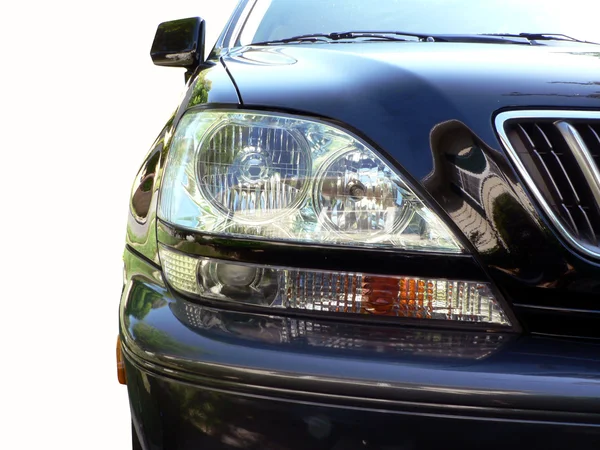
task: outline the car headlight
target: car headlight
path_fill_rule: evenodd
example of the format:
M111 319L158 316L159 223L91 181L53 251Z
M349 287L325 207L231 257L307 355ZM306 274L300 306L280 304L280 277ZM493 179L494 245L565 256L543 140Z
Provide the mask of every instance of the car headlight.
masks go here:
M454 253L460 253L463 249L438 216L419 199L395 169L366 144L348 132L323 122L270 113L210 110L206 111L189 111L182 119L173 138L162 185L159 218L174 225L203 233L269 240Z
M163 177L158 215L160 219L177 228L220 237L316 244L337 247L354 247L402 251L458 254L464 251L455 237L434 211L419 198L395 168L367 144L347 131L321 121L274 113L220 110L190 110L182 118L173 137ZM416 319L433 319L510 326L511 322L500 305L489 283L400 274L393 276L359 272L312 270L293 263L287 266L262 265L227 261L207 255L191 255L161 244L159 251L163 271L170 285L178 291L192 297L269 309L402 317Z

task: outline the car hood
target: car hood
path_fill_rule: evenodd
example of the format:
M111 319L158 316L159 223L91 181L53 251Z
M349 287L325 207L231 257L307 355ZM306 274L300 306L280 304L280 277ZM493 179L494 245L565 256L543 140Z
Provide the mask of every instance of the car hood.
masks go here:
M491 130L492 114L501 108L551 107L600 108L600 45L536 46L517 44L481 44L384 42L370 43L291 45L272 47L246 47L233 52L223 58L238 88L243 105L284 109L322 116L341 121L368 137L393 156L418 180L433 170L429 143L420 141L417 136L427 136L433 125L450 120L461 120L492 145L496 142Z
M314 115L340 122L367 140L409 175L451 225L464 236L481 265L491 276L532 332L597 337L600 327L600 269L598 261L589 261L564 244L537 208L503 150L493 124L495 113L502 110L532 108L573 109L600 109L600 45L554 43L550 45L372 42L368 43L293 45L243 48L222 56L245 108L262 108ZM470 155L466 165L464 154Z

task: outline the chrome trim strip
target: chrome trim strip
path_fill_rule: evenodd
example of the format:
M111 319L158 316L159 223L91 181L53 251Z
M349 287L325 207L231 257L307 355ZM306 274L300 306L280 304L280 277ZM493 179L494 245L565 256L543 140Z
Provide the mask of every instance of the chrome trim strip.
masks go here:
M495 117L494 124L500 140L510 159L513 164L542 209L564 239L577 250L588 256L600 259L600 247L596 247L585 245L574 236L566 229L561 220L546 201L532 178L528 172L510 141L506 133L504 125L508 120L521 119L555 119L559 122L565 119L577 119L600 120L600 111L545 110L527 110L523 111L516 111L502 112Z
M580 134L570 123L563 121L559 121L554 124L561 133L574 155L579 166L583 173L586 180L598 205L600 206L600 172L596 166L595 162Z

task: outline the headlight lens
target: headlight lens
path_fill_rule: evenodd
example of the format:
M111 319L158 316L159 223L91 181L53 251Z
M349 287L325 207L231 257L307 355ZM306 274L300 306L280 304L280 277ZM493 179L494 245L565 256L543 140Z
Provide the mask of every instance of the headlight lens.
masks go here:
M460 253L463 249L438 216L417 197L394 168L356 137L343 130L323 122L267 113L213 110L205 111L188 111L182 119L173 138L162 186L159 217L173 225L210 234L261 239L369 247Z

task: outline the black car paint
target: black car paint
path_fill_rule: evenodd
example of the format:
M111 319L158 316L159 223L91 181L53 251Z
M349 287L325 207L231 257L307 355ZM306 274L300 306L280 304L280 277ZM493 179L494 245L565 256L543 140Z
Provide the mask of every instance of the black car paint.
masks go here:
M554 232L525 191L505 155L492 125L495 112L521 108L600 109L600 53L595 45L535 47L486 44L384 43L293 45L214 52L191 79L185 98L151 149L134 185L125 256L127 277L121 307L121 334L127 361L128 386L134 423L145 448L362 448L435 448L446 440L457 448L516 446L598 448L600 444L600 345L592 340L600 336L600 265L572 251ZM208 106L282 111L329 120L356 132L394 163L452 224L475 254L453 268L471 279L490 278L512 306L524 333L506 336L506 342L481 359L465 360L428 354L415 355L392 346L412 331L403 327L378 325L390 343L380 338L368 352L342 348L347 339L323 348L301 339L292 343L264 342L266 330L279 330L283 320L303 321L313 327L321 323L356 332L355 340L374 341L372 327L354 324L332 323L330 319L265 317L217 310L221 326L196 328L175 312L178 306L190 310L200 307L173 293L161 278L156 239L174 246L187 245L186 250L234 260L249 258L283 261L294 258L294 246L252 245L242 250L213 238L175 229L155 219L161 173L174 127L188 108ZM360 252L313 248L310 261L322 266L358 267L370 263L385 270L443 271L450 263L434 266L430 254L425 257L389 255L377 264ZM494 177L495 187L487 197L472 195L459 181L459 150L467 148ZM481 236L468 233L452 213L459 210L482 221L497 242L483 246ZM442 336L455 335L460 350L461 336L482 332L415 329L416 349ZM510 220L499 221L492 208L501 195ZM247 320L260 325L229 330L227 316L233 323ZM534 333L588 338L584 342L537 336Z

